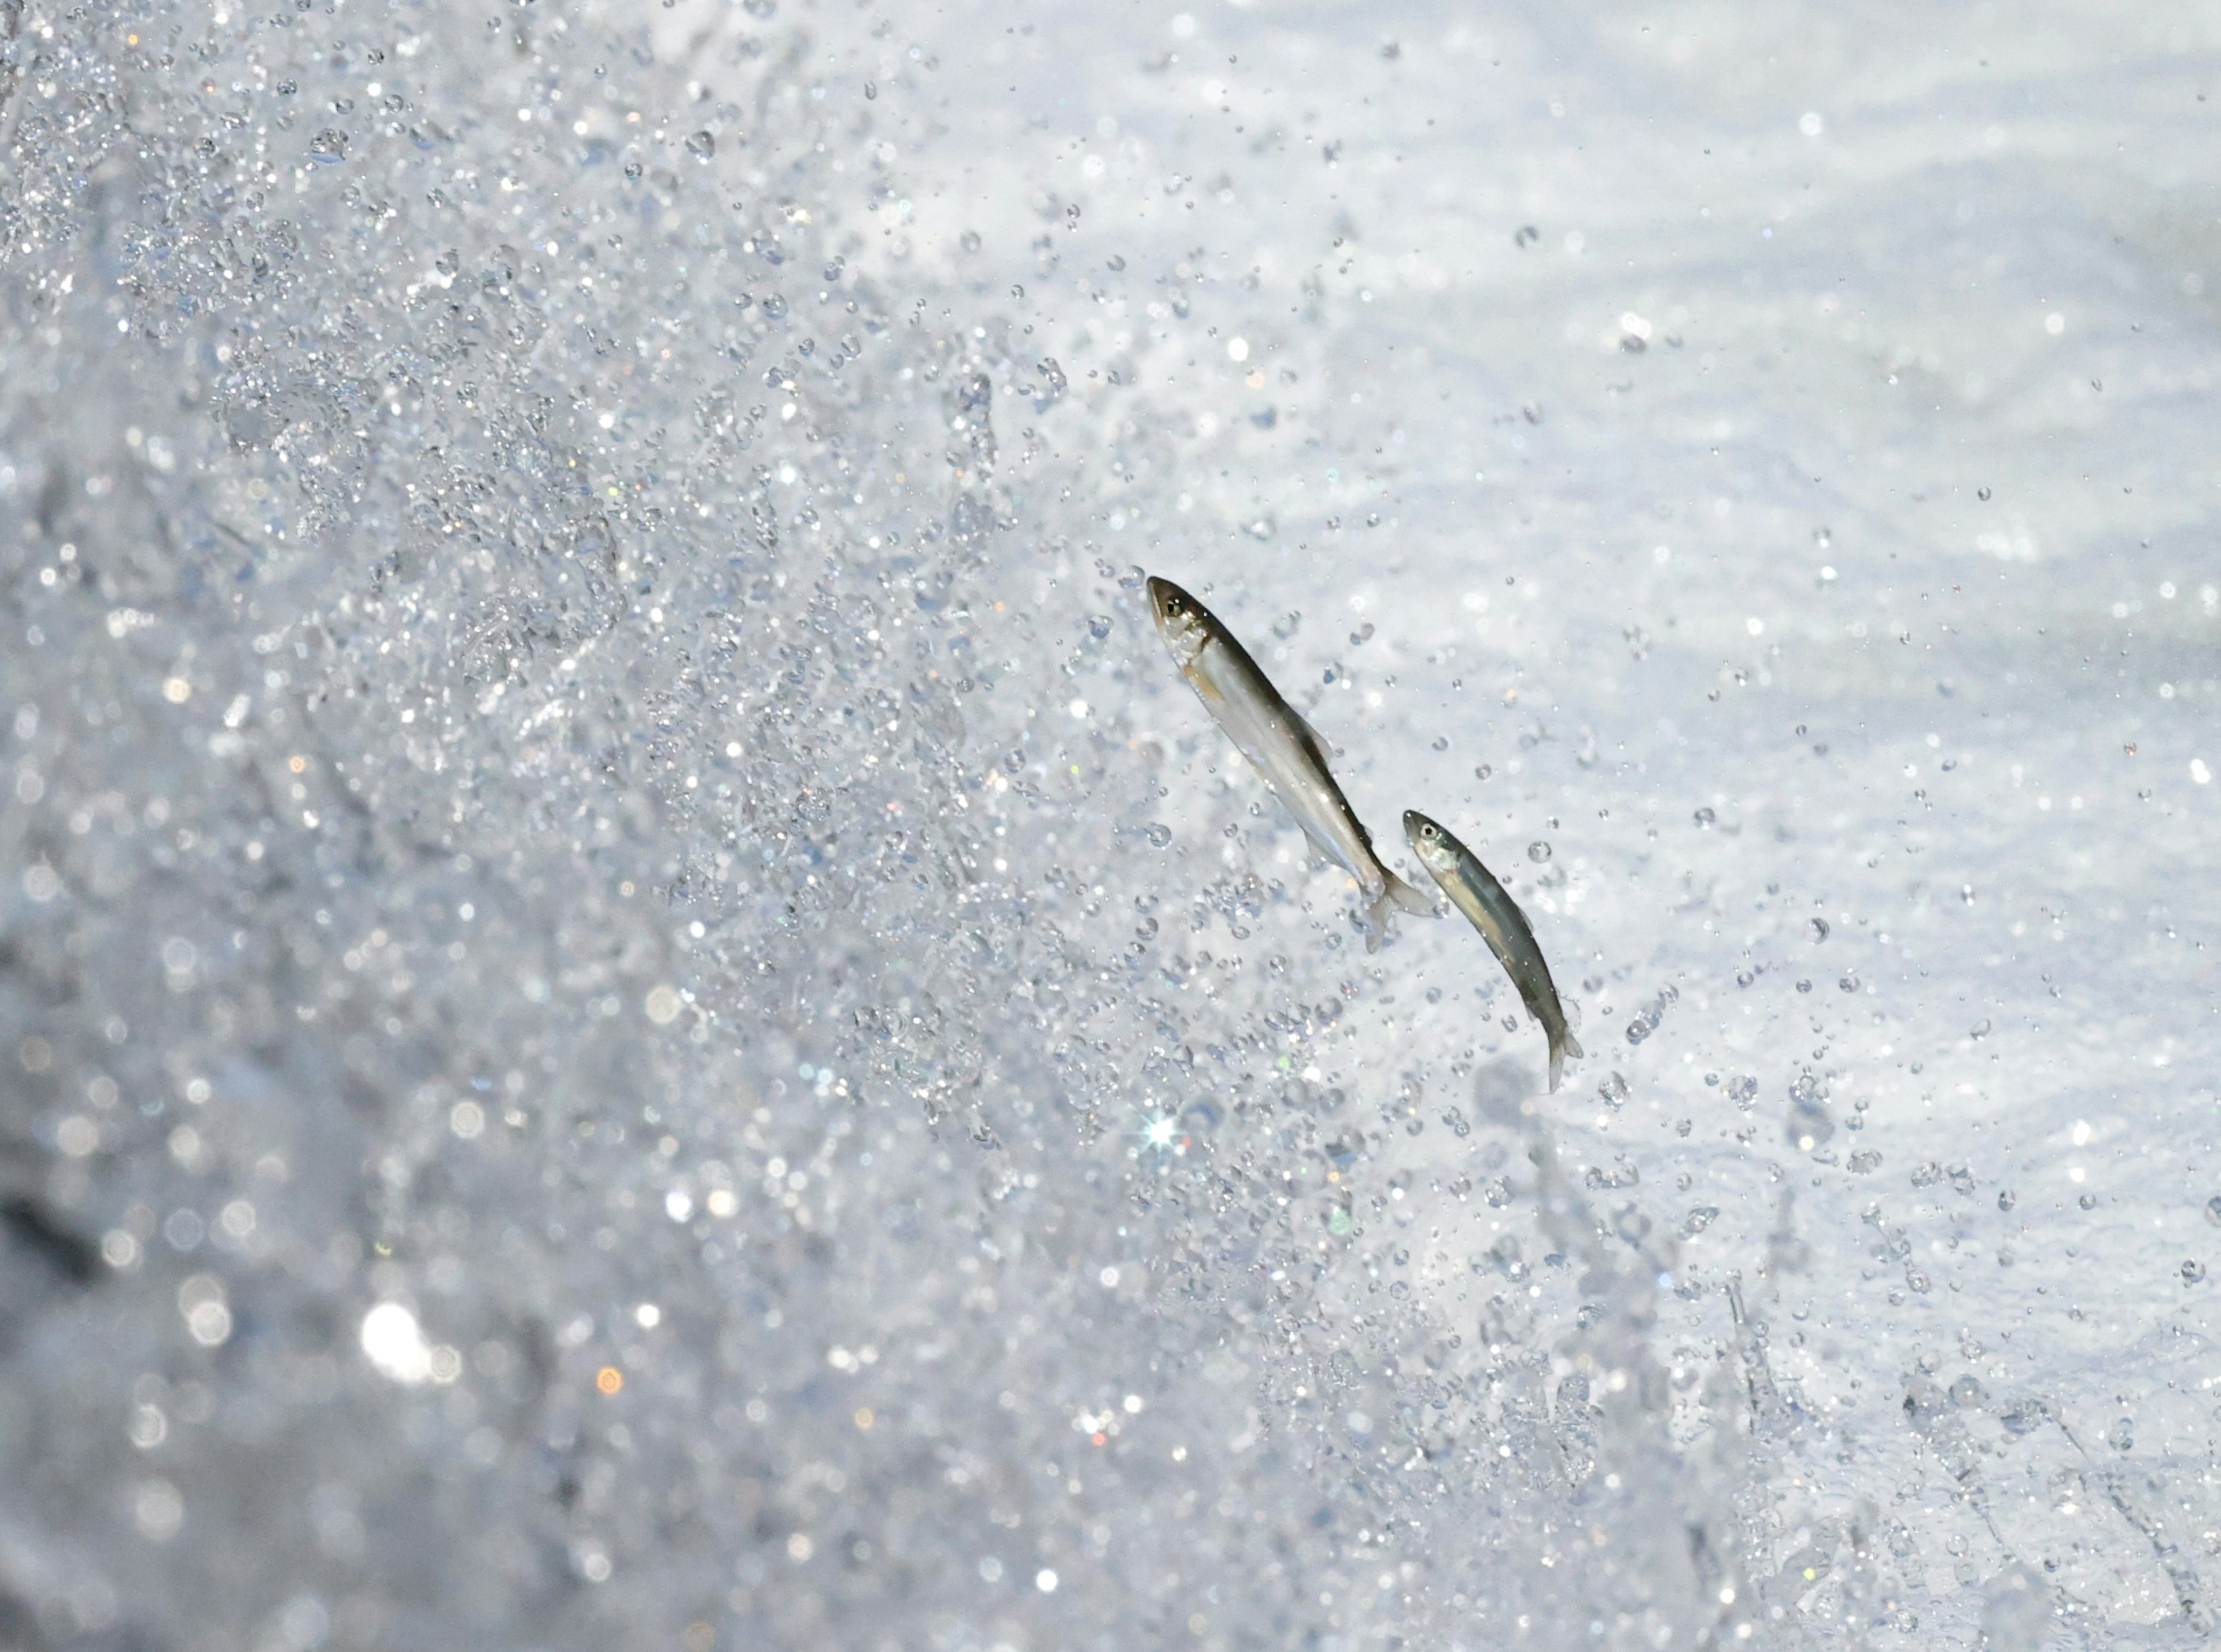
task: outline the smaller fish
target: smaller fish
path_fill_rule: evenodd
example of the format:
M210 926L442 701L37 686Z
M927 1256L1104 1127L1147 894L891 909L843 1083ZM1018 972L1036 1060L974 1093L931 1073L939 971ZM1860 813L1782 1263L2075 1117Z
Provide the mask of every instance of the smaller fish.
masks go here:
M1255 768L1321 855L1349 872L1361 888L1367 951L1375 951L1393 911L1433 917L1434 902L1386 867L1329 769L1326 743L1284 699L1232 633L1193 596L1169 581L1152 577L1147 583L1157 627L1183 675L1225 732Z
M1554 1092L1560 1085L1565 1057L1581 1057L1585 1053L1571 1032L1545 959L1525 915L1506 891L1470 850L1445 828L1417 811L1406 811L1403 818L1406 837L1421 863L1453 902L1479 931L1518 991L1529 1012L1542 1024L1548 1040L1549 1088Z

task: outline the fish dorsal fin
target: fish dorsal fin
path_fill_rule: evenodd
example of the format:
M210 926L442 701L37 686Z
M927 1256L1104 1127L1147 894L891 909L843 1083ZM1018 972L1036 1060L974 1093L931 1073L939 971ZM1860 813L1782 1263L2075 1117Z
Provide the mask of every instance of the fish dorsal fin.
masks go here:
M1289 705L1289 713L1297 723L1298 730L1307 743L1315 759L1323 767L1328 765L1334 754L1333 747L1300 711Z

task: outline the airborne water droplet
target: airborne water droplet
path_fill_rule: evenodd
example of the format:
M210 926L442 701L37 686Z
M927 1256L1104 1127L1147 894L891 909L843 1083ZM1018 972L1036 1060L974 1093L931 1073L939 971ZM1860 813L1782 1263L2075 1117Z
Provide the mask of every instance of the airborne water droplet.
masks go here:
M1547 863L1552 857L1553 849L1548 842L1537 839L1528 845L1527 853L1530 861L1538 863Z
M1830 932L1829 925L1824 918L1815 917L1810 920L1809 926L1811 938L1815 944L1824 942Z
M685 149L700 161L708 162L716 153L716 140L713 134L705 129L696 131L685 140Z

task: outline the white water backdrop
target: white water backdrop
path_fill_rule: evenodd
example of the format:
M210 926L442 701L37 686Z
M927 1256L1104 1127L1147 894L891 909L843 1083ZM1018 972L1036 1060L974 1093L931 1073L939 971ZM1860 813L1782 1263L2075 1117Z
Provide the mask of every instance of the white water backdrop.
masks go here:
M2218 1357L2221 499L2221 20L2201 4L1016 3L0 0L0 1642L46 1649L850 1648L2191 1648L2221 1624ZM1368 957L1352 906L1169 666L1138 586L1147 570L1202 594L1333 742L1351 799L1408 876L1397 817L1417 806L1465 835L1530 912L1590 1053L1546 1094L1542 1037L1463 920L1406 920Z

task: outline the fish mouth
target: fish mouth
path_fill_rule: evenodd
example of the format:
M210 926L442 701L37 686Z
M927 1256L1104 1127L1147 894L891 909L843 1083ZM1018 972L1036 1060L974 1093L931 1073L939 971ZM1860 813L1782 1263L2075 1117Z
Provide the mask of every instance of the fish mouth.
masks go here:
M1156 627L1167 643L1175 645L1195 639L1206 625L1205 611L1196 599L1179 586L1162 577L1151 576L1145 581Z

